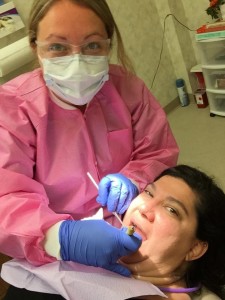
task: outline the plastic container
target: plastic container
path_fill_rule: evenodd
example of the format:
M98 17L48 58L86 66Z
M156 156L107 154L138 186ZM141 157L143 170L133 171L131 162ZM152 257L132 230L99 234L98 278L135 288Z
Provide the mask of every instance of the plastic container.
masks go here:
M205 76L205 82L208 90L209 89L214 89L218 90L225 89L225 68L203 68L204 78Z
M181 105L182 106L187 106L189 104L189 100L188 95L185 89L185 87L184 80L181 78L176 80L176 85L178 92Z
M224 50L225 46L225 41L224 36L223 38L211 39L207 39L200 41L197 43L199 50L201 54L201 62L203 66L206 65L220 65L225 64L225 54Z
M223 116L225 116L225 94L221 93L214 93L212 89L212 92L211 92L207 90L208 102L209 100L210 108L210 115L213 114Z

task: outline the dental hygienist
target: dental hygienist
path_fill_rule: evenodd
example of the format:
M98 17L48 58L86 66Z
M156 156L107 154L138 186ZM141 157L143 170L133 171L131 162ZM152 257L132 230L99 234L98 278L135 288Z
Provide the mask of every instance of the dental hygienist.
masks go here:
M30 14L29 31L30 45L36 53L41 67L16 78L0 87L0 176L1 180L0 199L0 252L15 258L25 258L35 266L52 262L57 259L69 260L93 266L100 266L126 276L131 274L124 266L117 264L118 258L136 251L142 242L138 235L128 236L126 230L116 228L117 223L111 212L124 213L132 199L150 182L165 169L177 163L178 148L170 129L164 111L142 81L129 71L129 61L126 56L119 31L105 0L35 0ZM118 47L117 52L120 65L109 65L109 55L114 41ZM100 206L104 206L104 220L80 220L95 214ZM87 176L88 171L99 184L99 196L95 187Z

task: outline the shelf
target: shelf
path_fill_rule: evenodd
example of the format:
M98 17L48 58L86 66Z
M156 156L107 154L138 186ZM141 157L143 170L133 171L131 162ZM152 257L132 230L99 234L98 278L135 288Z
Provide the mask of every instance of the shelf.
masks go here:
M220 70L224 69L225 71L225 64L217 65L219 64L205 64L201 65L202 69L222 69Z
M195 73L202 72L202 65L200 64L197 65L191 68L190 72ZM224 66L225 68L225 65Z
M212 89L206 88L206 91L214 94L225 94L225 89L218 89L220 90L216 89Z
M225 40L225 36L216 38L211 38L197 39L198 44L199 43L204 43L215 42L219 42L223 40Z

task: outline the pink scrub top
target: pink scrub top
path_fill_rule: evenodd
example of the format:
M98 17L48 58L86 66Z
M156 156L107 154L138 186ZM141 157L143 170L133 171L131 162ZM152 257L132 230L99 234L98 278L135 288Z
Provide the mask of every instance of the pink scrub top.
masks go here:
M43 247L43 243L46 231L57 222L68 219L79 219L93 215L99 209L99 205L96 201L97 192L96 188L87 176L88 171L97 182L107 174L120 172L137 182L141 190L161 172L166 168L176 164L178 155L178 148L169 126L164 111L142 81L134 76L127 77L118 66L110 65L109 79L90 103L83 114L77 109L69 110L61 107L52 101L48 90L42 77L42 73L40 69L22 75L0 86L0 236L0 252L15 258L25 258L34 265L39 265L54 261L53 257L47 255ZM111 215L105 211L106 221Z

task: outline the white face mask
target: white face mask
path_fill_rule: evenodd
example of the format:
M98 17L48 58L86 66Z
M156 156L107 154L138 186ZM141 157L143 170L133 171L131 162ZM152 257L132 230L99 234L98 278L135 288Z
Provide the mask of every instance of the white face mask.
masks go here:
M51 91L59 97L74 105L84 105L90 102L97 93L108 79L109 78L108 73L109 68L107 56L90 56L78 54L74 55L54 58L45 58L41 60L43 67L44 79L47 85Z

